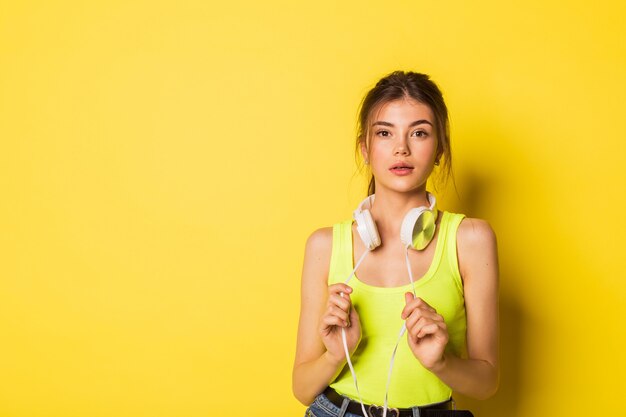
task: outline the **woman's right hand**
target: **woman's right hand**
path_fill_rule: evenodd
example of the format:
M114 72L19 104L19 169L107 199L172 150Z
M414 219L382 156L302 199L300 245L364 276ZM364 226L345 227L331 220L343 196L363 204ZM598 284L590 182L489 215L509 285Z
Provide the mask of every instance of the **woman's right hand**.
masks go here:
M328 286L328 298L325 312L320 320L319 330L323 342L331 358L339 363L343 363L346 359L342 340L341 329L345 329L348 351L353 354L361 339L361 330L359 317L356 311L352 306L350 295L353 289L344 283L339 283ZM343 293L343 297L339 294Z

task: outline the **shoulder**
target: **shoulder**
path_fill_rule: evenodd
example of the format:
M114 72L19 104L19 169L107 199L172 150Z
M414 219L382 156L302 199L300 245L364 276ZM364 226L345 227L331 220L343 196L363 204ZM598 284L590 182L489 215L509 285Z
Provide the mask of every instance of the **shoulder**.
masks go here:
M472 246L486 244L493 242L495 245L496 237L495 232L491 226L487 221L482 219L465 217L460 223L457 232L457 237L458 243Z
M478 271L489 265L497 264L497 243L495 231L487 221L482 219L465 217L459 225L457 232L457 250L460 272L465 281L466 278L473 275Z
M315 229L307 238L305 248L305 265L317 267L327 271L329 266L332 249L333 231L333 226Z
M326 288L330 266L332 247L333 227L324 227L315 230L308 236L305 247L304 259L301 279L302 309L312 300L322 299Z
M330 253L330 250L332 246L333 232L333 227L332 226L326 227L319 228L313 231L308 237L306 243L306 251L320 254L326 252Z

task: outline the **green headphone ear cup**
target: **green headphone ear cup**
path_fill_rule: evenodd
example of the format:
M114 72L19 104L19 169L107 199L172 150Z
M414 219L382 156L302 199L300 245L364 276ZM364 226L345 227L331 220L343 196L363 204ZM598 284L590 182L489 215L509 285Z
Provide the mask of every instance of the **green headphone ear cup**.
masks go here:
M436 219L433 212L429 210L425 210L418 218L413 227L411 242L411 247L417 250L423 250L433 238L435 231L436 225L435 221Z
M417 207L410 209L406 214L402 222L400 235L402 243L407 247L410 247L416 250L422 250L427 247L434 236L436 228L436 221L438 214L435 196L427 192L427 195L430 205Z

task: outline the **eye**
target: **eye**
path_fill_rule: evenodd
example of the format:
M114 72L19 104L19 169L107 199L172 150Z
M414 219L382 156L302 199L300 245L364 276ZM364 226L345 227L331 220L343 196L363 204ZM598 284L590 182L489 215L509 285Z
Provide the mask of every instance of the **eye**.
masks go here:
M386 130L380 130L376 132L376 135L384 137L388 137L390 132Z
M427 132L423 130L418 130L414 132L413 131L414 136L420 137L424 137L428 136L428 132Z

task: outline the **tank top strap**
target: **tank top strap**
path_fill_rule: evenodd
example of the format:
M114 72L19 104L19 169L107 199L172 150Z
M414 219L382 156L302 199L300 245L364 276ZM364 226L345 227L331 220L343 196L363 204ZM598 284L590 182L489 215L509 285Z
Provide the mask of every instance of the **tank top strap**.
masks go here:
M463 284L459 268L457 250L457 234L458 228L462 220L466 217L465 214L447 212L447 221L445 225L444 236L444 246L443 250L444 258L443 262L447 262L447 266L451 272L454 282L461 294L463 293Z
M329 271L328 282L329 285L345 281L353 270L351 265L353 255L352 240L352 232L351 228L353 222L352 218L333 224L333 232L332 247Z

